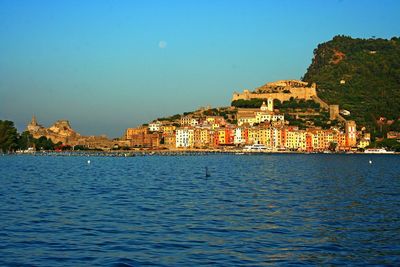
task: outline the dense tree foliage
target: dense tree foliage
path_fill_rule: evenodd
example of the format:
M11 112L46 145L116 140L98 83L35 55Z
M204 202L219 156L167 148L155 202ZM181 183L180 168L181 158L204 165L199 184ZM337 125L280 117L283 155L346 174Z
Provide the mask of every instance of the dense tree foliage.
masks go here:
M274 108L279 109L290 109L303 108L308 109L306 108L316 109L320 109L320 104L313 101L314 100L309 100L305 101L304 99L297 99L291 98L290 100L281 102L280 100L276 99L274 101ZM267 102L267 99L254 99L246 100L241 99L233 101L232 101L231 105L238 108L260 108L263 102Z
M0 149L3 153L13 151L17 148L18 144L17 145L18 139L18 134L17 130L14 126L14 124L12 121L4 120L0 120Z
M174 115L169 117L165 117L159 118L156 120L163 121L172 121L177 120L181 118L181 115L180 114L176 114Z
M385 117L389 120L397 120L400 112L400 38L392 38L391 40L381 39L355 39L345 36L336 36L330 41L319 45L314 51L314 57L303 79L308 82L316 82L318 95L324 100L331 104L339 104L341 108L351 111L352 115L352 119L355 119L359 125L365 125L371 132L381 131L376 122L381 116Z
M235 100L231 102L231 106L233 106L239 108L260 108L260 107L264 101L267 102L267 99L263 99L259 98L261 99L255 99L245 100L243 99Z
M19 136L18 141L18 149L24 150L28 149L28 148L33 146L35 140L31 134L27 131L25 131Z
M395 139L383 139L383 140L375 142L370 145L370 147L374 147L385 148L392 151L400 152L400 143Z
M54 150L56 147L61 145L61 143L55 144L49 139L43 136L37 139L33 138L33 137L30 133L26 131L21 134L18 133L12 121L6 121L0 120L0 148L1 152L6 153L13 152L17 150L25 150L32 146L36 147L36 150Z
M37 150L55 150L53 149L57 146L51 141L52 140L45 137L46 136L41 136L41 137L35 140L35 145ZM61 144L57 144L58 147Z

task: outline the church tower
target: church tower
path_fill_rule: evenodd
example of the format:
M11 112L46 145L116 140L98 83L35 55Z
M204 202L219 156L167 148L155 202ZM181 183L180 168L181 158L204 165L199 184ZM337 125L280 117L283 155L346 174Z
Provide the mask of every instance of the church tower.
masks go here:
M262 112L266 112L268 109L268 108L266 104L264 100L260 108L260 109Z
M272 111L271 112L274 110L273 103L273 98L268 98L267 103L268 101L268 106L267 104L268 108L267 106L268 111Z
M37 123L37 121L35 115L33 115L32 118L30 125L35 126L39 125Z

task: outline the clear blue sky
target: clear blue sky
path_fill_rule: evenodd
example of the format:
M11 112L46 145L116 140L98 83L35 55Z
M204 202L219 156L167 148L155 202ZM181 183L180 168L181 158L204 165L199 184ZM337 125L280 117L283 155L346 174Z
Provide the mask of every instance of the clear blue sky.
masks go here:
M42 125L49 126L58 119L69 119L74 129L84 135L105 134L111 137L121 136L126 128L145 123L155 118L193 110L201 106L229 106L232 93L246 88L252 89L267 82L282 79L299 79L305 72L312 59L313 50L319 43L327 41L337 34L342 34L364 38L376 37L387 38L400 35L399 19L400 1L337 0L333 1L311 0L272 1L262 0L217 0L145 1L123 0L108 1L40 0L32 1L0 0L0 118L14 121L21 132L34 113Z

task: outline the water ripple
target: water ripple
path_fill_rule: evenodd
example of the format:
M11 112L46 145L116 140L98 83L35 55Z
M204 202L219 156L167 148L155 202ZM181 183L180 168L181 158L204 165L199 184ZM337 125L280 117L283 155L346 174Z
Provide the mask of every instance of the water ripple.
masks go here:
M45 157L13 156L0 158L0 182L0 266L166 266L208 265L213 266L318 265L400 265L400 172L396 167L400 161L398 156L328 155L257 155L253 156L211 155L212 156L108 158L90 157L92 164L86 164L88 157ZM205 166L209 168L210 178L204 175ZM367 164L372 156L374 164Z

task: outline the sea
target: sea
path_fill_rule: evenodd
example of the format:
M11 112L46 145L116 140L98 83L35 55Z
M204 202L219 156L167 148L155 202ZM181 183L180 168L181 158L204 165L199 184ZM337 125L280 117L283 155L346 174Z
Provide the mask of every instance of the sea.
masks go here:
M0 266L207 266L342 265L363 266L367 265L400 266L400 155L278 154L242 155L214 154L212 155L111 157L79 156L64 157L50 156L0 156Z

